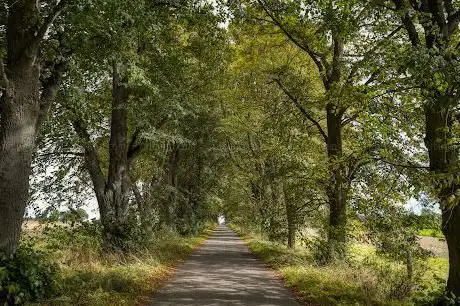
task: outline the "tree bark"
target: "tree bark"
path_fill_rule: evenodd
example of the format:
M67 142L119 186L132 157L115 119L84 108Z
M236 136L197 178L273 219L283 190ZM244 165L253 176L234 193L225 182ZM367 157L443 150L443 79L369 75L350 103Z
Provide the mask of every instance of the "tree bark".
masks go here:
M149 219L147 217L148 212L145 198L144 197L138 187L135 180L134 180L132 176L130 178L130 182L133 194L137 204L137 211L139 216L139 220L142 228L146 229L148 227L148 223Z
M112 106L111 123L111 133L109 145L109 164L108 177L105 192L106 201L110 204L110 208L104 216L101 215L101 220L104 226L104 236L107 246L122 247L124 243L122 240L129 232L128 216L130 184L128 170L128 161L127 157L128 141L127 113L128 101L128 92L127 85L128 81L125 67L116 61L114 61L113 68Z
M458 197L457 193L460 188L460 185L453 180L445 180L444 175L451 176L455 174L451 171L458 165L458 150L455 145L448 143L453 137L452 131L453 123L452 109L449 107L454 104L449 99L449 97L442 96L438 96L435 102L429 103L425 106L426 130L425 144L428 149L430 162L430 170L436 175L441 175L439 179L435 178L438 190L439 190L438 196L441 202L442 214L442 231L445 235L449 253L449 274L447 284L447 291L452 293L459 298L460 294L460 207L458 203L452 203L452 198Z
M53 98L61 75L49 84L49 88L42 88L40 84L40 75L39 54L41 42L44 34L60 10L47 18L48 22L42 25L40 23L40 14L36 1L8 1L8 16L6 28L6 44L7 50L6 61L0 57L0 87L1 91L0 102L0 224L0 252L13 253L18 246L25 209L29 196L29 179L37 132L40 127L41 120L48 108L41 107L40 90L44 95L44 102L49 104Z
M412 282L413 280L413 267L414 263L413 262L413 258L412 251L409 249L408 248L406 255L406 264L407 278L409 282Z
M160 222L166 226L173 228L174 224L172 213L176 208L177 200L178 176L178 166L180 154L180 149L178 144L174 144L171 149L169 153L169 157L167 167L167 179L171 189L169 196L169 201L162 203L160 208L161 218Z
M459 235L460 231L460 206L456 205L455 207L449 210L443 210L442 224L442 230L445 236L448 247L449 261L449 274L447 284L447 291L453 293L456 297L460 297L460 239Z
M98 204L98 206L101 217L108 214L109 207L105 197L105 192L106 180L103 173L98 153L96 149L91 142L90 136L86 128L81 120L77 120L72 123L75 130L77 134L82 141L82 145L85 151L85 165L91 179Z
M328 242L328 260L342 259L345 254L347 213L346 212L346 193L344 173L341 159L342 157L342 113L336 109L335 105L329 104L327 107L327 121L328 133L327 150L329 166L330 178L329 186L327 188L327 192L330 210L329 215Z
M288 227L288 247L293 249L294 247L295 249L296 241L296 211L294 205L290 201L286 200L285 201L286 212Z
M460 188L458 181L458 175L452 180L445 181L441 176L453 176L458 169L458 147L450 143L456 138L452 132L454 118L453 113L454 108L458 106L458 101L455 97L440 93L437 87L430 84L430 79L426 84L424 80L420 84L426 97L425 108L425 143L428 150L430 163L430 172L435 175L435 186L438 190L438 197L441 204L442 214L442 229L447 241L449 252L449 275L446 290L459 298L460 294L460 211L457 193ZM445 55L446 50L452 42L452 37L457 30L460 19L460 10L456 10L453 4L448 1L423 1L417 11L420 15L418 22L424 28L425 42L420 39L415 25L416 19L411 18L409 12L401 0L393 0L402 22L406 29L412 46L416 48L424 48L440 55ZM450 201L452 197L454 202ZM453 60L448 58L444 59Z
M36 125L38 117L38 73L37 68L28 69L24 67L23 71L15 71L10 74L10 85L13 91L11 96L2 97L1 105L0 156L0 251L11 253L15 251L18 245L25 208L28 200L29 182L33 152L35 147Z
M92 181L99 208L101 220L104 230L104 246L106 250L119 250L125 248L125 244L129 239L130 228L129 219L129 196L132 186L129 178L128 167L128 150L127 135L128 131L127 122L127 109L129 96L127 86L127 82L126 71L118 63L114 63L113 69L111 132L109 147L109 167L107 177L105 180L97 150L91 142L90 136L86 128L81 120L74 121L73 125L77 134L82 140L85 151L85 164Z

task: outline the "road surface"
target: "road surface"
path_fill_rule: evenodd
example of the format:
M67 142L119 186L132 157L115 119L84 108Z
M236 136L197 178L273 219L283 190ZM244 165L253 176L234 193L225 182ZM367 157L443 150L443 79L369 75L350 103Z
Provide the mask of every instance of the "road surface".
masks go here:
M245 306L249 305L268 306L299 306L292 292L284 287L282 282L268 269L252 255L244 243L234 232L224 226L219 226L202 246L190 256L184 264L178 267L175 277L155 295L151 305L166 306L179 306L191 305L202 306L235 305Z

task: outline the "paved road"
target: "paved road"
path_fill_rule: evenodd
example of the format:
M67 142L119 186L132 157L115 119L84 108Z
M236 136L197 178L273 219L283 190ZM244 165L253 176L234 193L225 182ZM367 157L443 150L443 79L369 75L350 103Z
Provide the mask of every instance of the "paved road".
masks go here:
M201 248L194 252L186 262L178 268L174 279L156 294L151 305L172 306L192 305L201 306L233 305L244 306L250 305L271 306L299 306L290 290L284 288L282 282L269 270L253 256L240 238L232 231L224 226L219 226Z

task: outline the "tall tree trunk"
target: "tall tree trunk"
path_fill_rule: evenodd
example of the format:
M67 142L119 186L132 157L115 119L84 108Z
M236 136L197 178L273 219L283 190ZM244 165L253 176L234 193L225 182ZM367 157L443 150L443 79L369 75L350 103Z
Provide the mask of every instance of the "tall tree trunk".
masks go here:
M111 133L109 147L109 156L110 156L107 180L105 179L97 150L91 142L90 136L82 120L77 120L73 122L74 129L82 140L85 151L85 165L90 175L98 204L102 224L104 231L104 242L106 250L119 250L125 248L125 242L129 240L130 229L129 218L129 196L131 189L131 184L129 179L128 166L127 120L128 93L126 72L118 63L114 63L113 68L112 106L111 123Z
M35 145L36 125L38 118L38 67L23 67L23 69L12 71L9 79L12 92L1 100L0 157L0 250L9 253L14 251L18 245L25 208L28 200L29 182L29 177L31 170L32 157Z
M449 275L447 285L447 291L454 293L456 297L460 296L460 205L454 201L460 187L456 180L447 180L444 176L452 176L456 174L452 172L458 165L458 149L450 142L453 138L452 129L454 120L451 107L453 104L449 97L439 96L437 100L425 106L426 130L425 144L428 149L430 162L430 169L435 175L440 176L437 183L437 187L439 191L438 196L441 202L442 214L442 231L445 235L448 246L449 254Z
M295 199L291 198L286 190L285 184L281 181L282 200L283 199L286 212L286 216L288 233L288 248L295 248L296 243L297 225L297 209L295 204Z
M40 83L40 67L38 58L41 42L45 33L55 18L64 6L58 8L47 18L45 23L41 26L39 7L35 1L8 1L8 18L6 28L6 41L7 53L5 66L4 59L0 57L0 186L0 252L13 253L18 245L25 208L29 197L29 179L37 132L59 85L61 74L53 75L54 79L48 82L42 87Z
M93 185L93 189L95 193L98 204L99 212L101 217L107 215L110 208L108 202L107 204L105 196L106 180L102 171L98 151L91 142L90 134L88 133L87 129L82 120L77 120L72 123L75 131L81 140L85 151L85 166L90 176Z
M137 204L137 210L139 217L140 224L143 229L147 229L149 225L148 211L146 203L146 200L139 189L133 177L130 177L130 182L133 194Z
M329 104L327 107L327 117L328 137L327 148L330 177L330 181L327 190L330 211L329 216L328 241L328 260L342 259L345 254L347 213L346 212L346 190L343 185L345 184L342 162L342 126L341 122L342 114L336 110L334 105Z
M288 247L291 248L295 248L296 240L296 213L295 206L290 201L286 200L285 201L286 212L288 227Z
M452 143L455 138L453 131L454 111L458 106L458 100L455 96L439 92L438 88L432 85L436 79L426 80L425 76L420 85L426 95L427 101L425 107L425 143L428 150L430 163L430 171L434 176L442 211L442 229L447 241L449 252L449 273L446 291L460 298L460 210L458 200L458 194L460 187L458 175L459 159L458 145ZM423 4L415 10L425 18L412 19L413 14L408 10L409 6L404 5L404 1L393 0L403 25L408 33L409 39L413 47L419 49L423 48L431 53L442 56L446 61L455 61L455 57L445 55L450 54L449 48L456 43L454 38L457 33L460 20L459 16L460 12L451 1L423 1ZM424 30L425 40L420 39L415 20L417 20ZM445 92L456 92L458 85L450 84L454 87ZM445 179L453 176L457 176L449 180Z
M406 262L407 279L409 282L410 284L413 280L413 268L414 264L413 261L413 257L412 250L408 249L406 252L406 257L405 264Z
M111 126L111 133L109 145L109 157L110 155L108 177L105 192L106 201L110 204L110 208L105 215L101 215L101 220L104 226L104 232L106 243L116 247L123 247L125 236L129 234L129 224L128 215L130 184L128 170L128 161L127 157L128 141L127 113L128 103L128 96L126 67L114 60L113 69L112 103Z
M443 209L442 226L442 232L444 233L448 247L449 261L449 274L447 284L447 291L453 293L456 297L460 297L460 228L460 206L457 204L454 208L450 209Z
M161 218L160 222L169 227L174 227L174 222L172 212L176 209L177 201L178 175L178 166L180 153L180 149L178 144L174 144L171 149L169 153L169 157L167 167L168 182L172 189L169 195L169 201L162 203L160 208Z

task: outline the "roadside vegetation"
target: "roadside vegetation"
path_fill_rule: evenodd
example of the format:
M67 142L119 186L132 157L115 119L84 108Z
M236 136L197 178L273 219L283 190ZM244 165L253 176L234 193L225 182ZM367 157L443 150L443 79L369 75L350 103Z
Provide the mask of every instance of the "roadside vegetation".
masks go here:
M411 280L407 278L406 267L402 263L378 255L374 247L356 243L350 246L349 256L344 260L333 265L322 265L316 260L312 249L305 245L299 244L292 250L284 244L269 241L265 236L232 224L231 226L246 242L251 250L263 261L278 272L288 287L292 287L297 294L299 300L308 305L434 305L442 295L445 277L448 270L448 259L429 257L419 263L415 273L415 278Z
M418 231L418 235L428 237L433 237L443 239L445 239L444 234L438 229L423 229Z
M33 232L25 232L17 257L10 261L12 265L0 276L0 284L8 286L9 292L14 294L14 303L21 304L26 301L35 301L42 305L144 305L150 302L154 294L174 272L174 266L181 262L203 241L214 227L211 223L203 226L196 235L182 236L172 231L159 231L156 236L143 237L144 241L128 252L102 253L102 238L100 225L96 223L80 223L72 225L63 223L57 225L53 222L36 226ZM10 260L3 258L2 266ZM12 278L6 284L7 278Z

